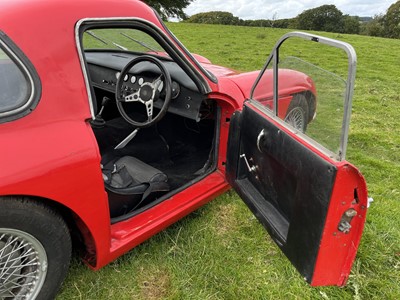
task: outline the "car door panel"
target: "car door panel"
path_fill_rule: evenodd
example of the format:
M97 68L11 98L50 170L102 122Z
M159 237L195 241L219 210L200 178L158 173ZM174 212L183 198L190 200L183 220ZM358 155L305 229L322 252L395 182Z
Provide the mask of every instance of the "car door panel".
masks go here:
M227 180L266 229L279 247L310 285L344 285L349 275L362 234L368 203L366 183L359 171L345 160L357 58L354 48L347 43L306 33L294 32L285 35L276 43L241 110L235 112L231 120L228 142L226 169ZM303 54L302 47L313 47L315 55L311 57ZM280 113L287 95L290 102L284 113ZM297 90L298 82L302 82L302 90Z
M228 180L251 210L271 235L273 239L292 263L309 283L316 285L337 284L343 284L342 274L348 274L350 268L343 268L344 262L338 267L331 267L336 270L325 275L326 262L332 259L339 260L350 255L345 248L340 256L335 257L334 249L340 245L340 235L345 235L337 230L341 215L338 211L339 200L346 196L349 200L354 201L354 188L359 182L359 178L355 178L352 182L347 183L354 174L348 174L341 169L349 164L336 162L323 155L296 137L289 129L282 126L275 120L253 106L251 102L247 102L241 112L236 112L231 121L231 127L228 143L227 176ZM336 240L324 237L327 223L331 224L332 235ZM337 216L327 218L330 205ZM334 190L342 190L338 196L332 197ZM321 256L325 255L324 262L316 263ZM346 184L347 190L343 192L343 187L338 185ZM321 247L331 250L327 255ZM316 266L320 267L316 274Z

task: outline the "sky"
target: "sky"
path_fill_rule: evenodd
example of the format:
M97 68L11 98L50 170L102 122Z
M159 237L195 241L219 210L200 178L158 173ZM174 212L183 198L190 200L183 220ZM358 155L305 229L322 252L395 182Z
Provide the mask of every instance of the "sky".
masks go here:
M233 15L245 20L248 19L276 19L291 18L295 17L303 11L309 9L321 6L327 4L334 4L341 11L345 14L356 15L362 17L372 17L377 14L384 14L391 4L397 2L397 0L321 0L305 0L301 1L287 0L195 0L183 11L190 16L201 12L216 11L222 11L231 12Z

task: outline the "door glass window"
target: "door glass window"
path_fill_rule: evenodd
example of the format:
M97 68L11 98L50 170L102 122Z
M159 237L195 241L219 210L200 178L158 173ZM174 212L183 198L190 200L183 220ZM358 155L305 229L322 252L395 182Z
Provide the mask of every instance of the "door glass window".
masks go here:
M330 156L342 161L345 156L351 103L352 89L354 83L355 61L355 56L350 45L339 42L338 46L331 44L332 40L327 39L325 43L321 37L314 39L310 36L308 40L294 36L285 40L275 48L270 57L253 90L252 99L261 104L276 117L284 121L292 130L328 152Z

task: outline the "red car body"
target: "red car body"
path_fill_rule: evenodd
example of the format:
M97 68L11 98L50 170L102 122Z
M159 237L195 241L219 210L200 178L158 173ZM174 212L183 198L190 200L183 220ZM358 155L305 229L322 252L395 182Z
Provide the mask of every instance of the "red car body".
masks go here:
M13 197L27 197L55 210L69 226L71 230L79 231L84 243L85 254L83 258L92 269L99 269L201 206L231 188L226 178L227 147L231 118L235 111L241 112L245 100L250 97L251 90L259 72L238 73L223 67L213 65L203 57L190 55L164 26L153 10L141 2L131 0L33 1L12 0L0 2L0 30L16 45L32 64L40 81L37 104L24 115L0 123L0 202ZM216 165L213 172L158 204L129 219L111 224L108 199L100 166L101 154L89 121L93 118L93 111L77 42L76 28L81 20L114 18L142 20L156 27L168 37L183 60L191 65L209 90L204 94L220 109L220 118ZM308 281L313 285L343 285L347 278L359 244L366 213L367 192L364 180L355 167L345 161L337 161L315 148L289 129L282 127L283 131L292 139L336 167L337 171L312 278ZM280 74L285 85L280 87L280 103L278 116L284 118L294 94L306 90L316 94L315 87L306 75L288 71ZM354 208L358 216L351 221L352 230L348 233L339 232L337 226L345 211ZM265 106L272 106L272 85L265 92ZM215 75L216 81L205 75L203 67ZM266 117L273 125L282 126L274 118ZM357 193L355 202L354 190L356 186Z

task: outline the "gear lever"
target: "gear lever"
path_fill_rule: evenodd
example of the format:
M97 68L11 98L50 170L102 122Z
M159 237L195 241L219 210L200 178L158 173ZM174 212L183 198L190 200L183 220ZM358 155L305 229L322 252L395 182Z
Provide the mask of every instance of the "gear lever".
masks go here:
M102 116L102 114L104 110L105 106L107 106L111 99L105 96L104 96L101 103L101 107L99 112L95 117L93 121L91 122L93 126L97 127L101 127L105 125L105 122Z
M104 96L102 100L101 107L99 112L96 116L96 120L98 118L102 118L102 116L101 116L105 107L111 100L111 99L105 96Z

